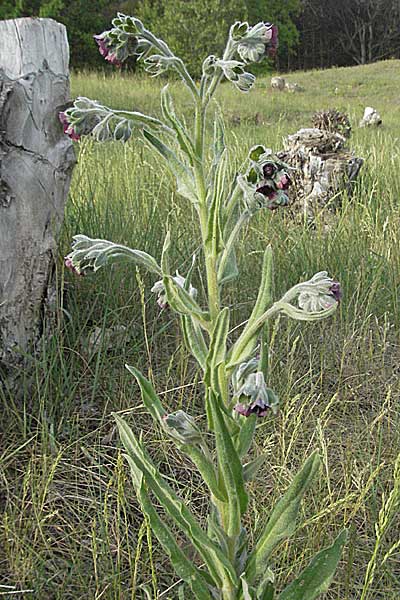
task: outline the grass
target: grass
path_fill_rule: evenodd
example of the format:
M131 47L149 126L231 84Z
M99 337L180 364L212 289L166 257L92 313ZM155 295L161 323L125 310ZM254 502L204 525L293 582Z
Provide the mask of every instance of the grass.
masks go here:
M263 250L269 241L273 244L276 267L276 293L324 268L343 284L344 298L335 318L317 325L295 323L282 319L274 325L271 352L271 385L283 400L280 416L260 421L255 452L268 454L265 467L251 487L252 497L248 524L256 531L307 455L317 447L323 458L323 468L311 491L307 494L294 540L281 546L272 559L280 585L292 578L344 525L350 528L350 538L334 582L325 597L330 600L399 600L400 562L398 507L399 470L394 465L400 449L399 378L400 186L400 131L399 60L360 67L290 74L287 78L305 87L302 94L271 93L267 79L258 79L255 91L245 97L224 84L217 98L225 113L234 169L239 167L249 147L259 142L278 150L283 136L309 125L313 111L334 106L349 113L353 126L352 149L366 160L353 199L345 199L333 229L326 231L321 220L312 231L291 219L287 212L259 213L241 238L240 280L228 288L224 302L235 307L235 323L244 321L257 288ZM202 418L199 374L184 348L176 320L166 311L159 313L150 289L153 281L147 274L121 267L100 272L97 276L78 280L63 271L61 258L58 267L59 298L56 330L47 334L41 350L21 377L17 392L4 392L0 444L0 597L42 600L124 600L144 597L138 585L147 583L154 599L177 599L176 580L136 504L126 465L121 456L111 411L124 414L136 431L141 431L153 457L200 519L205 515L208 499L190 462L154 429L142 405L138 390L123 364L135 364L153 379L168 409L182 408ZM81 142L60 244L60 255L67 251L71 236L78 232L129 244L159 256L168 223L173 233L175 267L184 272L199 241L191 209L176 193L173 183L156 158L137 139L125 145L98 146L89 141ZM125 76L105 79L96 73L73 74L72 95L87 95L116 107L133 107L158 115L161 81ZM372 105L382 115L383 127L373 131L357 129L366 105ZM95 326L103 330L124 325L108 345L105 335L97 353L89 340ZM183 87L172 81L171 88L188 120L191 116L189 99ZM198 272L196 286L202 290L203 275Z

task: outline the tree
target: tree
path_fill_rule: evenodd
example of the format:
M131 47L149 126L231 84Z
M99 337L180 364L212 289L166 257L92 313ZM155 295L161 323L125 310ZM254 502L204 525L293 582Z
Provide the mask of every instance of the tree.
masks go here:
M350 3L346 0L340 0L332 5L333 17L339 25L337 38L344 51L358 64L365 64L384 57L390 52L394 41L399 38L400 4L398 0L354 0Z
M166 2L146 0L138 6L138 15L148 27L157 35L166 40L176 54L185 61L193 75L197 76L201 75L201 66L207 51L216 55L220 55L224 47L229 27L237 20L245 20L247 15L245 0L204 0L200 2L196 0L170 0Z

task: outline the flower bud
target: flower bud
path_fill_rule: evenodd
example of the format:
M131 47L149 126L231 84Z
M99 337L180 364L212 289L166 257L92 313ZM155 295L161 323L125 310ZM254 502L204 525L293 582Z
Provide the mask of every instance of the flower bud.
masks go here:
M160 280L155 283L151 289L151 292L158 294L157 303L160 309L164 309L168 307L167 297L164 285L163 280ZM176 271L176 276L173 277L173 279L177 285L184 289L186 284L186 279L180 275L178 271ZM193 298L196 298L197 294L197 289L190 284L188 291L189 295Z
M244 68L245 64L239 61L233 60L225 60L217 59L215 62L215 66L221 68L226 78L230 81L236 86L239 91L245 92L249 92L255 81L255 76L250 73L245 71Z
M166 432L173 438L183 444L199 444L202 440L201 431L197 426L193 417L181 410L176 411L176 412L168 414L163 417Z

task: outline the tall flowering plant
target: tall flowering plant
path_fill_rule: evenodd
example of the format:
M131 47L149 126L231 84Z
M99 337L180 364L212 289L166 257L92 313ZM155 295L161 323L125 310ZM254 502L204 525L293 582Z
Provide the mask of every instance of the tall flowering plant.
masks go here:
M66 258L66 266L83 276L113 262L127 260L148 269L157 279L152 289L161 309L176 312L186 344L202 371L207 430L203 430L191 415L182 410L167 414L152 384L134 366L126 366L140 386L143 402L157 425L196 466L210 495L208 521L206 529L157 469L144 445L121 417L115 416L140 505L161 545L168 555L177 575L197 599L250 600L312 600L328 588L340 557L347 533L342 531L332 545L319 552L301 574L280 592L269 564L272 551L293 533L301 501L319 467L320 459L316 451L308 458L285 493L272 509L263 529L251 548L243 522L248 505L247 485L262 466L265 457L247 458L259 419L278 410L279 399L268 384L267 360L268 346L267 323L279 315L305 321L318 321L333 315L340 300L340 284L321 271L308 281L295 285L277 301L273 294L273 257L270 245L265 250L258 294L248 319L234 343L230 337L230 309L223 305L223 287L239 275L235 255L239 232L256 212L265 208L274 210L287 204L290 175L287 167L268 149L261 145L249 149L247 169L229 183L229 152L226 146L223 120L219 111L215 113L211 165L205 159L205 125L211 101L220 82L226 78L241 92L248 92L256 80L246 66L276 52L277 28L263 21L254 26L239 22L232 25L223 57L210 56L205 59L199 84L195 83L181 60L137 18L118 14L111 29L95 37L102 55L117 66L132 55L143 61L146 70L153 75L174 69L191 91L195 120L190 128L177 114L167 85L161 92L162 120L137 112L113 110L87 98L78 98L73 106L60 115L65 132L74 139L90 134L100 141L112 139L126 141L136 132L161 157L176 179L178 192L194 206L198 219L207 283L206 297L202 299L192 284L192 266L186 274L171 274L169 255L172 240L167 232L160 261L145 252L104 240L76 234L71 252ZM195 549L198 560L190 560L178 544L170 524L171 520ZM164 509L165 517L159 513L154 501Z

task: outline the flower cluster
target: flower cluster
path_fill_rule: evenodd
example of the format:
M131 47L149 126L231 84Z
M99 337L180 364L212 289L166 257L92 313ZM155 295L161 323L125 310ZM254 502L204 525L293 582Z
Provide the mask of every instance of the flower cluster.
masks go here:
M254 358L247 362L240 364L236 369L232 377L232 383L234 391L234 397L240 401L235 406L235 411L243 416L248 417L253 414L263 418L271 410L276 413L279 401L273 390L267 387L264 377L264 375L261 371L257 371L258 365L258 359Z
M74 101L74 106L64 111L59 113L59 119L63 126L64 133L68 135L73 141L79 140L81 136L90 134L101 121L104 115L101 113L101 109L105 109L97 102L84 97L79 97Z
M266 55L271 56L275 56L278 45L278 27L269 23L261 22L251 27L247 22L237 22L230 28L230 38L233 42L234 46L242 60L246 63L251 63L258 62L263 59Z
M305 285L303 284L304 289L300 291L298 298L298 304L301 309L310 312L315 312L328 309L340 302L342 294L340 284L329 277L325 270L314 275Z
M113 27L109 30L105 31L100 34L93 36L98 45L100 54L109 62L115 66L120 67L130 56L135 55L139 58L150 51L152 44L140 35L144 30L142 23L136 18L119 14L112 22Z
M259 209L265 207L273 210L282 206L286 206L289 202L287 191L291 183L291 180L288 172L290 167L275 157L270 149L266 149L263 145L252 148L249 155L250 165L246 176L238 176L238 185L242 188L244 200L247 209L252 213Z

